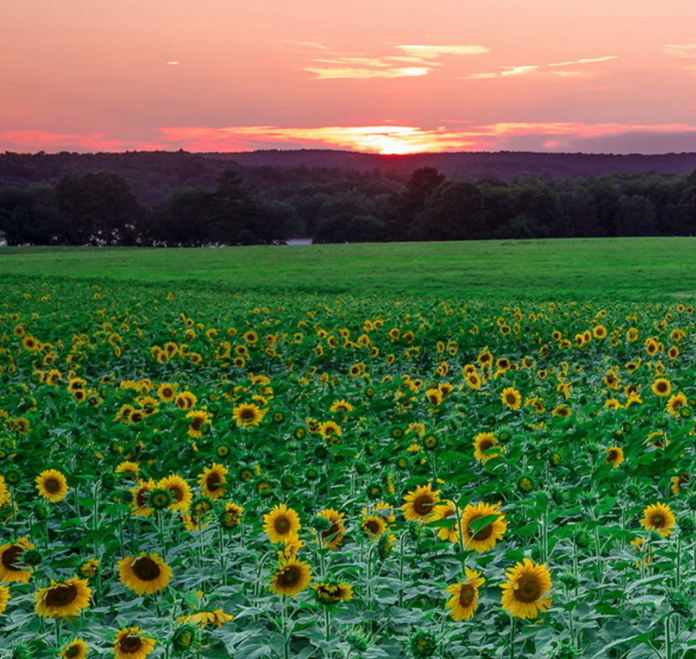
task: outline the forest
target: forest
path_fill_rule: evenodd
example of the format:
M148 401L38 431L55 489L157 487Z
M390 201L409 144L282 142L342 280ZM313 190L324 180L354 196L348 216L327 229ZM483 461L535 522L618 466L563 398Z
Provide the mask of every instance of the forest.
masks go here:
M319 243L530 238L694 235L696 231L696 169L689 174L623 171L595 176L549 177L524 172L508 179L495 176L469 178L450 176L429 165L406 172L400 168L344 169L337 167L277 166L271 165L243 166L229 159L205 157L200 154L154 152L150 153L26 155L7 153L0 157L0 238L8 245L204 246L281 243L291 238L304 237Z

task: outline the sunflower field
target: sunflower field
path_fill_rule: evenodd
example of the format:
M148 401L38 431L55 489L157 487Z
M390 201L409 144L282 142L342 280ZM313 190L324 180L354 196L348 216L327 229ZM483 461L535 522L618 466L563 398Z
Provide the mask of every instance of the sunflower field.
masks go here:
M459 300L409 297L211 292L204 287L14 280L0 283L0 650L2 659L343 658L696 658L696 493L692 480L696 450L696 318L693 307L677 302Z

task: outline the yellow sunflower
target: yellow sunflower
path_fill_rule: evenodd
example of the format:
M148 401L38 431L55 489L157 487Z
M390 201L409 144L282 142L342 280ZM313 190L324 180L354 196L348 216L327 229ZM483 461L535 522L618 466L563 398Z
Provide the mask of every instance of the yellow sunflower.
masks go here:
M11 499L9 491L6 485L5 479L0 474L0 507L10 503Z
M672 528L676 522L675 516L668 505L658 502L658 503L647 506L643 512L644 516L639 523L647 530L654 530L666 537L671 534Z
M171 402L175 399L176 395L176 385L171 384L167 383L161 383L157 390L157 394L160 400L167 403Z
M66 496L69 489L65 476L60 472L54 469L50 469L42 472L35 480L39 495L54 503L62 500Z
M447 500L441 502L434 506L431 521L448 519L454 517L456 518L457 513L456 506L453 501ZM459 537L459 530L456 524L452 528L442 527L438 529L437 535L440 539L452 542L457 542Z
M220 522L223 527L227 529L232 529L238 526L241 521L241 516L244 510L244 508L232 502L225 503L225 508L220 516Z
M676 495L680 494L682 490L682 486L690 484L690 473L683 473L682 475L671 477L671 491Z
M665 378L657 378L653 383L651 388L653 393L658 396L663 397L669 396L671 392L671 385L670 381Z
M330 420L320 423L318 427L318 431L322 438L328 438L332 436L342 436L342 431L339 425L333 421Z
M35 611L40 617L60 619L77 616L83 609L90 607L91 590L86 579L80 579L74 577L62 582L51 581L51 586L39 589L35 595L36 602Z
M176 406L181 410L190 410L194 407L197 402L197 397L192 393L188 391L184 391L176 395L175 402Z
M313 586L317 600L322 604L328 606L335 604L341 601L350 601L353 597L353 590L351 585L345 582L335 583L337 582L321 582Z
M204 628L209 625L217 627L221 627L224 623L233 620L233 615L225 614L222 609L212 610L204 610L178 617L177 622L194 624L202 628Z
M119 580L138 595L149 595L164 589L168 584L172 576L172 572L169 566L156 553L148 555L144 551L138 556L125 558L118 562L119 574Z
M492 549L495 545L503 536L507 529L507 523L505 519L505 514L498 509L499 504L491 505L481 502L475 505L467 504L461 518L461 525L463 533L463 539L467 549L471 549L479 553L485 551ZM491 515L496 515L499 517L474 534L471 532L471 524L476 520Z
M131 627L119 630L116 635L114 643L114 647L111 653L115 655L116 659L144 659L154 650L156 643L155 639L144 636L139 627Z
M686 396L681 391L669 398L666 406L668 412L674 416L679 416L681 408L687 406L688 402Z
M31 576L31 571L22 567L22 554L29 549L34 549L34 545L30 542L26 536L14 542L0 546L0 581L8 583L27 583Z
M345 524L343 521L345 514L332 509L326 509L319 512L318 515L326 519L330 522L330 526L327 530L320 532L320 537L322 545L333 550L338 549L342 543L345 535Z
M624 453L622 448L614 446L606 450L606 455L605 462L612 464L612 468L616 469L624 460Z
M501 601L503 609L509 612L512 616L520 618L536 618L539 613L550 608L552 599L547 593L552 585L550 573L544 564L537 564L526 558L521 562L516 563L514 567L507 570L506 574L508 581L500 586L503 590Z
M192 494L190 486L184 479L177 475L171 475L160 480L157 487L169 490L172 494L173 500L170 506L171 510L180 512L184 512L188 510L192 500Z
M272 509L270 513L264 515L264 531L269 537L272 543L285 542L292 539L296 539L301 526L297 512L283 504L278 504Z
M135 516L142 516L147 517L151 516L153 512L152 508L147 507L147 497L148 493L155 489L155 484L154 480L150 479L147 481L139 480L137 487L130 490L132 494L131 514Z
M227 482L225 476L229 471L222 465L217 463L213 463L212 467L204 468L204 472L198 476L198 480L203 495L211 499L215 500L221 497L225 492L225 485Z
M60 659L86 659L89 649L88 644L82 639L75 639L66 645L59 655Z
M475 438L473 445L475 449L474 458L484 464L489 460L496 457L500 457L501 454L497 452L489 453L485 453L490 449L497 445L497 439L493 433L480 433Z
M346 413L350 412L354 410L354 406L345 400L341 399L334 402L331 406L329 410L331 412L339 412Z
M481 573L465 568L465 572L467 579L465 582L451 585L445 590L452 595L446 604L446 608L451 610L449 614L455 621L468 620L472 618L476 609L478 608L478 602L479 588L484 584L485 579L481 577Z
M235 419L237 426L244 427L250 427L259 425L263 419L266 411L259 408L257 405L245 403L237 406L233 409L233 418Z
M2 615L6 609L8 603L10 599L10 591L9 587L0 584L0 615Z
M387 530L387 521L380 515L363 515L360 528L370 540L378 540L383 533Z
M404 498L405 503L401 507L406 520L411 521L419 521L417 520L429 521L433 512L433 508L440 500L439 495L439 491L432 491L432 486L429 482L426 486L418 486L415 492L410 491Z
M205 425L210 423L212 416L203 410L192 410L186 414L186 417L191 419L187 433L190 436L196 438L202 438Z
M522 400L520 392L513 387L508 387L503 390L501 396L501 400L504 405L508 408L512 410L516 410L520 408Z
M294 559L281 561L271 579L271 584L270 589L274 594L283 595L289 595L294 597L308 586L311 580L311 568L308 563Z

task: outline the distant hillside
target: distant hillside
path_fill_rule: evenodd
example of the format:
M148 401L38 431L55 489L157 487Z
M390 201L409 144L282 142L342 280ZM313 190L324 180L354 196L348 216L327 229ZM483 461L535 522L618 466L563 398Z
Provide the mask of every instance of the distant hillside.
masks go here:
M268 150L264 151L204 154L207 159L232 160L245 167L320 167L371 171L378 170L384 173L408 174L416 169L427 166L436 168L448 177L472 179L495 178L506 180L525 174L539 175L548 178L601 176L616 172L651 172L673 174L690 174L696 167L696 153L649 155L634 154L626 155L605 154L510 152L484 152L434 153L399 155L381 155L332 150L297 150L291 151Z

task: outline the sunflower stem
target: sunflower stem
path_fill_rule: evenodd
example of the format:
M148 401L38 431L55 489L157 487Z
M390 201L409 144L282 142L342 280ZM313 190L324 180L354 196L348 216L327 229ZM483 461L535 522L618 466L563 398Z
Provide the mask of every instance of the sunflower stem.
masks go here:
M287 596L281 596L283 604L282 609L282 631L284 640L283 645L283 659L289 659L290 655L290 635L288 621L288 611Z
M324 615L325 637L327 643L331 642L331 622L329 608L328 606L324 606L324 612L323 610Z
M672 645L671 622L671 612L665 619L665 659L672 659Z
M511 623L509 644L510 654L510 659L514 659L515 655L515 645L516 625L516 621L514 617L510 616Z
M407 531L403 530L401 533L399 540L399 607L403 608L404 590L403 584L404 570L404 553L405 549L404 546L404 542Z
M61 630L62 620L57 618L55 621L55 625L56 645L59 649L61 645Z

